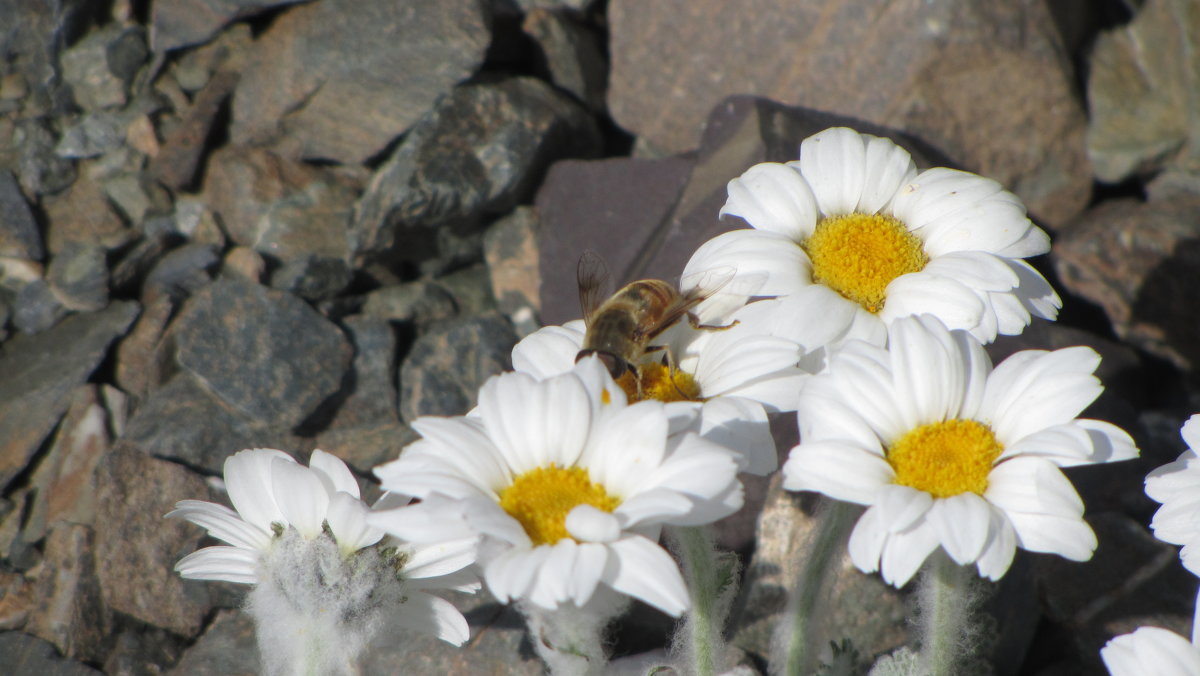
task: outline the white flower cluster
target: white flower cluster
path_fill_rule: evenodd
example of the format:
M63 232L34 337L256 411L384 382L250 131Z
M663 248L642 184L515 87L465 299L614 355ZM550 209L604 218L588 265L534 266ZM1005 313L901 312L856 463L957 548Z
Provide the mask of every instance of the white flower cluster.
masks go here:
M1133 458L1138 452L1128 434L1111 424L1076 417L1099 395L1098 355L1087 347L1019 352L993 368L982 346L1000 334L1019 334L1034 318L1055 319L1061 300L1025 258L1048 251L1048 236L1029 221L1019 200L990 179L943 168L918 172L910 154L888 140L837 127L804 140L798 162L758 164L730 182L722 214L742 217L752 228L725 232L701 246L689 260L679 290L654 280L634 283L578 321L540 329L513 348L514 371L485 382L476 409L461 417L422 417L412 424L422 437L375 471L386 494L382 503L368 509L345 465L318 450L306 469L278 451L245 451L229 459L225 479L236 511L187 500L172 515L191 519L231 545L201 550L179 562L183 576L256 584L251 608L271 616L288 603L327 608L342 603L376 607L403 598L410 610L399 623L425 627L454 644L468 637L465 622L447 603L419 590L468 587L461 574L475 571L496 598L535 612L620 608L616 598L633 597L676 617L688 612L694 596L674 558L658 543L663 528L707 525L739 510L743 500L738 471L766 476L780 467L768 415L795 412L801 437L782 469L784 486L867 506L849 538L850 555L857 567L902 587L937 549L993 580L1005 575L1018 547L1085 561L1097 546L1078 495L1060 468ZM358 561L367 555L392 560L391 574L368 573ZM352 628L337 660L348 660L365 631ZM271 629L296 635L317 629L282 624ZM292 582L314 571L324 583ZM394 504L394 496L413 496L418 504Z

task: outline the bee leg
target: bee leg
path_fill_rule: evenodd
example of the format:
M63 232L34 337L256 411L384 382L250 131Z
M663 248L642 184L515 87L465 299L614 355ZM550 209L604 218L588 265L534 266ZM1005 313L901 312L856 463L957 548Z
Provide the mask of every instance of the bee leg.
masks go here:
M692 328L706 330L725 330L736 326L741 320L735 320L731 323L726 325L717 325L701 324L699 319L694 313L689 311L687 314L688 322Z

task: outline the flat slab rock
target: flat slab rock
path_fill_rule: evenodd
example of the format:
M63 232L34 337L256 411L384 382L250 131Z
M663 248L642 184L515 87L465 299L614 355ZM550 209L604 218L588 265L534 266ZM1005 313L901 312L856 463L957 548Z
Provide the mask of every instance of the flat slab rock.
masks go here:
M351 346L338 327L295 296L241 280L221 279L197 293L185 305L178 320L176 361L221 399L245 415L273 427L290 428L299 424L323 402L341 389L343 377L350 364Z
M17 335L5 343L0 362L0 487L4 487L23 470L69 406L73 390L85 382L107 354L111 343L128 329L139 312L139 304L132 302L115 302L103 311L70 316L51 329L35 336Z

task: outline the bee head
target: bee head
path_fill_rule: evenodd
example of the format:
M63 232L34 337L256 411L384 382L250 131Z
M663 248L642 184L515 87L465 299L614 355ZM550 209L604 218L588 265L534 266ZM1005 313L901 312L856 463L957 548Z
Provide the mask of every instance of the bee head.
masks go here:
M614 380L620 378L626 371L630 370L629 364L623 359L612 353L602 350L586 349L579 351L575 360L577 363L582 359L588 356L595 355L607 369Z

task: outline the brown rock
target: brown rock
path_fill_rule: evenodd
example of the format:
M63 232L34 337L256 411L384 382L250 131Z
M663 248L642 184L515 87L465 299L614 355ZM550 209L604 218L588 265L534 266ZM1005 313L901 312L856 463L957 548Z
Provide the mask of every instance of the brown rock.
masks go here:
M540 52L540 64L551 82L557 86L569 92L594 111L603 111L605 107L605 95L608 71L602 45L597 34L567 11L539 8L527 12L521 28L537 45Z
M289 155L308 158L323 158L349 164L360 163L377 153L415 122L441 94L473 72L481 62L490 39L485 4L470 0L422 0L400 4L386 0L330 0L293 7L279 16L257 40L234 98L233 141L241 145L281 140Z
M196 96L190 108L181 113L181 120L165 137L158 153L151 162L149 168L149 174L171 189L178 190L191 184L194 179L216 116L224 101L231 95L238 80L237 72L219 71Z
M22 628L26 623L29 616L35 609L40 601L36 594L35 585L23 575L19 573L0 571L0 631L8 631Z
M116 349L115 382L124 392L139 400L148 392L162 384L172 372L171 351L160 346L166 327L174 312L175 302L164 293L148 305L131 330L118 344Z
M61 523L51 529L45 543L45 556L38 571L37 596L41 601L28 619L26 630L52 643L67 657L98 662L103 659L106 642L114 619L102 600L95 556L96 539L91 528L80 525ZM140 571L130 575L132 579L139 579L144 574Z
M153 458L126 444L117 444L100 468L100 494L96 522L96 565L105 602L114 610L185 636L198 635L210 606L207 588L201 583L183 580L172 570L178 559L196 549L203 532L190 523L162 518L180 499L207 499L208 490L202 477L178 465Z
M291 3L299 0L159 0L153 4L150 39L152 48L158 53L204 42L215 35L227 24L238 19L249 17L272 7Z
M943 151L964 168L995 178L1025 199L1033 213L1053 226L1079 213L1089 196L1090 180L1083 144L1086 121L1055 26L1043 3L999 4L981 0L933 5L910 0L867 11L855 1L794 3L778 0L756 4L754 10L717 0L646 3L618 0L609 4L611 71L608 104L616 122L665 153L694 148L703 119L717 102L730 94L755 93L789 104L827 110L916 134Z
M1056 240L1050 257L1064 287L1102 307L1118 336L1189 371L1200 365L1200 326L1194 319L1194 291L1200 283L1200 248L1195 244L1200 234L1200 193L1181 191L1156 196L1153 189L1149 201L1124 199L1105 201L1076 220Z
M168 672L169 676L254 676L261 673L254 626L250 616L237 611L221 610L193 646L185 652L172 670Z
M398 458L402 448L418 439L419 435L408 426L399 422L376 422L353 427L344 427L328 430L318 435L315 446L342 459L357 471L367 474L376 466Z
M520 335L524 336L537 329L541 284L538 244L539 219L535 209L528 207L519 207L509 215L501 219L488 228L484 235L484 253L497 308L511 320Z
M46 197L44 203L48 224L46 245L52 254L59 253L68 241L79 241L91 244L98 244L108 249L116 249L130 242L135 236L112 207L104 190L99 184L87 178L81 178L74 182L66 193Z

